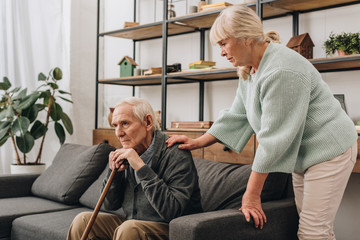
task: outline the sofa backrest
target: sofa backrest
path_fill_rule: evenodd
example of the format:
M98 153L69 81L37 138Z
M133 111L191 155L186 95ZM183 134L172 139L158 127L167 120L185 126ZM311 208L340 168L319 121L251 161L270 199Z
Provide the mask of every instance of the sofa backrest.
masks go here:
M240 208L243 194L244 194L251 171L251 165L242 165L214 162L198 158L194 158L194 162L198 172L202 206L204 211L212 211L233 208ZM261 196L262 202L281 199L292 195L292 187L291 174L281 173L270 173L264 185Z
M100 175L108 162L108 157L110 152L115 150L115 148L102 142L100 145L86 146L75 144L63 144L54 159L52 163L34 182L31 190L34 195L61 202L68 204L77 204L80 197L86 190Z

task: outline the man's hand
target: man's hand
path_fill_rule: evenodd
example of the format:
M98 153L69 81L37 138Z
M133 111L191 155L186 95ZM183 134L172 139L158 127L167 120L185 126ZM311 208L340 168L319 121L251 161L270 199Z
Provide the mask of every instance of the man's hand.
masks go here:
M144 166L145 164L134 149L131 148L127 149L122 148L112 152L109 155L109 163L110 169L119 168L118 172L119 171L124 171L127 167L127 165L123 164L126 159L128 162L134 170L137 170Z

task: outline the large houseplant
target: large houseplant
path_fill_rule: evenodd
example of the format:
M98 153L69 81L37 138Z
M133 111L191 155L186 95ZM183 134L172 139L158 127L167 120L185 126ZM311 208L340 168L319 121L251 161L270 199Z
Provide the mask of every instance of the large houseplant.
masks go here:
M360 33L346 33L344 32L340 34L335 34L331 32L328 39L324 42L323 46L325 50L327 55L329 55L334 54L337 50L339 55L344 55L340 52L342 52L347 55L356 54L360 54Z
M3 82L0 82L0 88L3 92L1 96L0 107L0 147L10 138L16 155L16 165L35 164L40 164L43 147L50 120L54 121L54 129L61 144L64 143L66 137L64 127L70 135L74 132L71 120L67 114L63 112L62 108L57 100L59 98L72 103L72 101L63 96L71 94L59 89L58 81L62 79L62 72L60 68L51 69L47 77L43 72L38 75L38 81L42 83L37 90L27 95L27 89L13 88L11 83L7 77L3 77ZM41 140L36 159L32 162L28 162L26 154L30 152L34 146L35 140L41 138ZM46 111L46 114L38 114L42 111ZM46 118L41 122L39 118ZM21 151L22 156L19 155Z

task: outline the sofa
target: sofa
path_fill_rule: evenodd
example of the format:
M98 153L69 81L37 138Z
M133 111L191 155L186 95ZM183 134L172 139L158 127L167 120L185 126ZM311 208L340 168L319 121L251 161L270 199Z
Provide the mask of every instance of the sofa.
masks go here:
M70 223L78 213L93 210L100 196L100 189L107 170L108 154L115 149L106 143L92 146L85 146L74 144L64 144L57 153L51 165L40 175L0 175L0 240L10 239L15 240L65 240ZM174 240L229 239L267 239L286 240L297 239L296 235L298 222L298 217L294 201L292 186L291 175L282 173L270 173L266 181L262 193L263 208L268 220L263 229L256 229L252 220L248 223L239 209L241 205L241 201L251 170L251 165L239 165L214 162L197 158L193 159L199 175L199 182L204 212L180 217L172 220L170 224L170 239ZM123 211L120 209L111 213L123 215ZM100 211L106 211L102 207Z

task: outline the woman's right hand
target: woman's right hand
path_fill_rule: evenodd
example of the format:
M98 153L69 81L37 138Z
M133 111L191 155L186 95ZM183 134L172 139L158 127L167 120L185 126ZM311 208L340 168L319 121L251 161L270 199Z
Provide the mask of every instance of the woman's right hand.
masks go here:
M167 146L170 147L174 145L176 143L183 143L178 146L179 149L193 150L194 149L200 148L202 146L199 146L197 139L192 139L184 135L170 135L169 139L165 142L169 145Z

